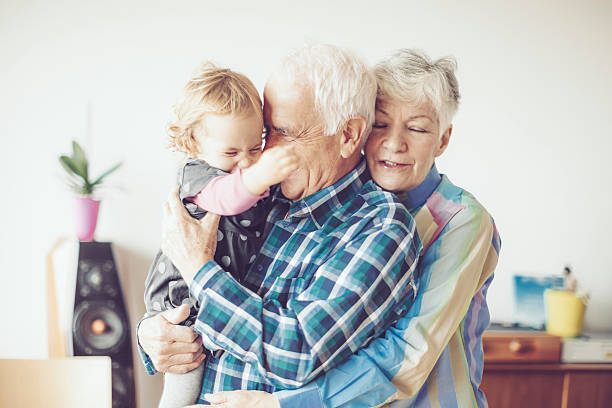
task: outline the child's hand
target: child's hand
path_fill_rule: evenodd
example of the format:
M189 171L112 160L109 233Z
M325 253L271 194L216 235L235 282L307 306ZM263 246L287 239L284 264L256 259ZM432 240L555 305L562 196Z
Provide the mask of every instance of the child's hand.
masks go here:
M293 146L277 146L264 151L257 162L242 172L243 181L247 189L254 195L261 195L271 186L279 183L288 177L294 171L299 167L299 157L295 154Z
M299 167L299 157L295 154L293 146L277 146L264 151L261 157L252 167L256 167L260 180L269 187L279 183L284 180L294 171Z

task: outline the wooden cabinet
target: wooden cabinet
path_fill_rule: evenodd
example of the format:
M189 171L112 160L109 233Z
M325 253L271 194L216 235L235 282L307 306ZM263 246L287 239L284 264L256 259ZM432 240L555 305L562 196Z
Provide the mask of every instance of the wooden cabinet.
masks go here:
M495 408L549 408L594 408L598 407L607 408L612 406L612 364L564 364L560 362L561 340L557 337L538 332L489 331L485 333L483 340L485 359L484 373L481 388L485 392L490 407Z

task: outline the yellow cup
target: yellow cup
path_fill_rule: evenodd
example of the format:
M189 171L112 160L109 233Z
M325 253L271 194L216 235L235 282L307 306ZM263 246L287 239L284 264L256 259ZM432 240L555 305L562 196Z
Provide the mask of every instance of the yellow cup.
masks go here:
M546 330L548 334L565 337L575 337L581 333L585 308L585 304L584 300L576 296L573 292L558 290L545 290L546 310Z

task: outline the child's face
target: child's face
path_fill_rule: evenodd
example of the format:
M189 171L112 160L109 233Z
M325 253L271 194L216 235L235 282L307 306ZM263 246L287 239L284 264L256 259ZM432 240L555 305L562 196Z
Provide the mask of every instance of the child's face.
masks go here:
M262 151L262 139L263 121L261 115L254 113L238 116L231 114L222 115L214 114L207 114L199 125L194 128L194 135L199 145L199 152L198 157L213 167L229 172L238 167L242 169L247 168L257 161Z
M376 105L375 122L365 147L365 154L371 175L375 182L384 189L395 192L409 191L419 185L426 177L433 165L435 158L442 154L448 144L450 136L450 128L440 137L439 123L436 113L429 103L418 105L408 102L393 100L378 100Z

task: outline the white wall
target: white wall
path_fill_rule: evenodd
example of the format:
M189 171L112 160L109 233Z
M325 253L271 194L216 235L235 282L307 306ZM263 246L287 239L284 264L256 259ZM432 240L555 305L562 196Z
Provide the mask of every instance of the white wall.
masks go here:
M124 167L110 179L104 195L97 238L115 242L119 255L133 322L143 313L142 284L149 263L159 244L161 204L174 180L173 158L164 149L163 125L181 86L199 61L210 58L248 74L261 90L272 65L288 49L307 39L350 47L372 62L398 47L420 47L435 57L450 53L458 58L462 100L450 148L437 165L458 184L472 191L494 215L503 239L502 254L489 298L494 319L511 319L511 275L518 272L545 274L559 272L565 263L573 265L578 280L593 295L585 324L592 329L612 329L612 257L607 233L612 227L608 210L611 199L609 152L612 147L611 136L612 53L610 48L612 4L606 1L431 1L427 2L313 1L302 3L234 1L226 5L202 1L157 2L153 1L40 1L6 0L0 3L0 91L1 155L0 251L4 314L0 345L0 357L39 357L45 355L44 256L57 236L71 233L70 196L63 188L57 155L69 150L72 138L83 142L92 157L94 169L102 170L116 160L124 160ZM148 377L138 370L141 406L153 406L161 379Z

